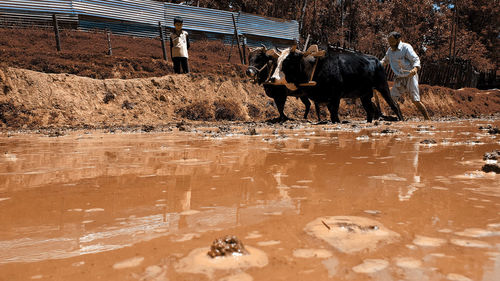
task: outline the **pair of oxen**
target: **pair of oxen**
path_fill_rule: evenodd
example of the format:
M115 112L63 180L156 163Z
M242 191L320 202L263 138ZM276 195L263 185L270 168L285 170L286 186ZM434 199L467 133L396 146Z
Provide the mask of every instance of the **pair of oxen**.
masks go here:
M248 76L253 78L256 82L263 85L266 94L274 100L280 116L273 121L282 122L290 119L283 113L287 96L299 97L306 107L304 117L307 118L311 103L309 99L314 101L317 115L320 122L319 104L326 104L333 123L341 122L338 116L339 103L342 98L348 98L353 99L360 98L367 115L367 122L372 122L373 119L381 116L380 105L375 106L372 101L373 90L377 90L397 116L398 120L404 120L399 107L391 97L384 68L376 57L359 53L341 51L331 48L326 51L318 51L317 46L311 46L308 50L303 52L293 47L280 51L263 47L251 49L249 56L249 66L246 72Z

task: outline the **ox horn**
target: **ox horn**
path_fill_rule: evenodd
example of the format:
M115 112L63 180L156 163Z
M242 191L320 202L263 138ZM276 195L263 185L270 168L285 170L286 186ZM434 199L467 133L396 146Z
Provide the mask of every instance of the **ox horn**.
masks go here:
M293 45L291 48L290 52L295 52L297 48L297 45Z
M276 58L280 57L279 56L279 55L276 50L272 49L266 51L266 55L269 56Z
M264 51L267 50L266 44L265 46L262 42L261 45Z

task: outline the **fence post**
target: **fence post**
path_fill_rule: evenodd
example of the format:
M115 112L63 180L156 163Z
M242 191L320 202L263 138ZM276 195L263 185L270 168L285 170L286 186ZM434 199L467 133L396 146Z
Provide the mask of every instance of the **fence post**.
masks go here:
M161 23L160 21L159 23L159 28L161 44L163 56L164 60L168 61L166 49L165 44L165 40L163 30Z
M111 33L110 30L107 30L107 34L108 48L108 55L110 55L111 57L112 53L111 37Z
M238 32L235 20L234 14L232 14L232 18L234 27L235 38L237 43L240 59L241 63L245 65L242 53L240 46L239 38L238 36Z
M55 34L56 44L57 51L61 51L60 41L59 30L58 26L57 15L55 14L53 14L53 25Z
M243 60L244 64L247 64L247 57L246 53L247 45L247 38L243 36L243 44L242 48L243 52Z

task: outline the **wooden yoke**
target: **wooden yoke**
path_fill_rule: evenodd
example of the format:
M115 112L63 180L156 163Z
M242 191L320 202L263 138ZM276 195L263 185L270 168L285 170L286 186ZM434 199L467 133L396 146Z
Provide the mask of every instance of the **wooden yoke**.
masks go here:
M309 82L299 84L299 87L307 87L316 86L317 82L313 81L312 82L318 63L320 57L324 57L326 53L324 50L319 51L317 45L311 45L308 49L304 54L304 57L311 56L316 58L309 80Z

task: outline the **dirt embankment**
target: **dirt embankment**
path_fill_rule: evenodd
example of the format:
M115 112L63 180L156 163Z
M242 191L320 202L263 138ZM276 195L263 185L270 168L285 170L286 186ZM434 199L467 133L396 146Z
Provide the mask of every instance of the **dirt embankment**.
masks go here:
M151 128L183 121L263 121L279 116L272 100L265 95L262 87L242 79L224 76L199 74L173 75L151 78L121 79L96 79L67 74L48 74L28 70L6 67L0 67L0 125L3 129L76 128L138 127ZM500 113L500 90L481 91L474 89L453 90L446 88L422 85L422 98L433 118L446 117L476 117ZM364 118L364 111L358 101L354 104L347 104L343 100L340 112L341 118ZM301 120L305 106L296 98L289 98L284 112L290 117ZM405 118L419 116L408 97L401 106ZM328 118L326 107L321 112L324 118ZM314 108L308 119L315 121ZM385 112L391 113L386 106Z

